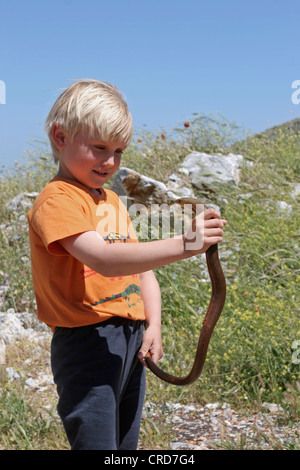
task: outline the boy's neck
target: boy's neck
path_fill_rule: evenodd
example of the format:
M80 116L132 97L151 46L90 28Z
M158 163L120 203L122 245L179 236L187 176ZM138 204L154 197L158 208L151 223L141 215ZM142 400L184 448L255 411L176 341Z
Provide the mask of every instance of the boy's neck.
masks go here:
M56 175L56 177L61 178L63 178L80 184L85 187L88 191L95 195L100 195L102 194L102 190L99 186L99 188L91 188L85 185L81 182L77 180L72 178L68 178L67 176L63 175L61 175L59 171L58 172Z
M90 188L86 187L91 193L97 195L101 195L102 193L102 189L100 188ZM84 184L83 186L85 186Z

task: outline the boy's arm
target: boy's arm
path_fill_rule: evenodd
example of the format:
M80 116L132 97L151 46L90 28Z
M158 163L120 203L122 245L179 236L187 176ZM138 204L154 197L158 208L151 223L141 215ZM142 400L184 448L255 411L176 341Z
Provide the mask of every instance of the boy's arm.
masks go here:
M59 240L64 249L81 262L90 268L106 277L111 277L119 275L129 275L142 273L192 256L206 251L210 245L221 242L223 234L222 227L226 224L226 220L221 219L220 214L213 209L208 209L204 217L197 219L197 216L193 221L194 227L189 229L183 236L149 242L137 243L123 243L107 244L101 236L95 231L90 231L75 235ZM197 237L204 242L194 250L187 249L187 245L194 245L190 241Z
M153 271L149 271L140 274L141 294L144 303L146 318L146 329L144 333L142 344L138 356L142 363L145 356L148 351L150 352L153 362L156 364L163 354L161 336L161 297L160 288Z

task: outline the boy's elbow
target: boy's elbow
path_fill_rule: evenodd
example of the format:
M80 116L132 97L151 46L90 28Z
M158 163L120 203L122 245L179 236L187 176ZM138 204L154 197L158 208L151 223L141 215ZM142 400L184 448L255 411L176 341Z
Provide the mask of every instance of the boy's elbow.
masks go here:
M104 277L108 277L106 278L112 277L115 275L112 268L111 263L108 263L101 261L95 264L92 269L96 272Z
M114 277L116 276L115 272L112 271L109 266L105 267L101 266L102 267L98 269L97 272L102 275L102 276L107 278Z
M97 247L97 256L92 258L90 261L94 265L90 267L96 272L104 277L113 277L114 266L112 262L112 257L109 248L111 247L104 242L103 241L103 245L100 246L102 247Z
M108 278L110 277L114 277L122 275L119 271L120 271L120 267L118 262L117 266L112 260L110 256L103 256L103 252L102 251L102 256L98 259L94 261L92 269L104 277Z

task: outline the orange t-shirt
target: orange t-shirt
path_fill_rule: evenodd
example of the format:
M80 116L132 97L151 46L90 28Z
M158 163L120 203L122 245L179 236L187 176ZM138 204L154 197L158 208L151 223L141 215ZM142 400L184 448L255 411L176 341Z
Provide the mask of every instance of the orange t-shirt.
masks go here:
M57 326L73 327L91 324L106 320L114 316L119 316L135 320L145 320L144 306L140 293L140 283L138 275L109 278L103 276L81 263L67 252L58 241L63 238L88 231L97 231L109 243L125 243L138 242L131 222L125 207L114 192L106 189L96 196L78 182L56 177L40 192L28 215L33 285L35 293L39 319L53 329Z

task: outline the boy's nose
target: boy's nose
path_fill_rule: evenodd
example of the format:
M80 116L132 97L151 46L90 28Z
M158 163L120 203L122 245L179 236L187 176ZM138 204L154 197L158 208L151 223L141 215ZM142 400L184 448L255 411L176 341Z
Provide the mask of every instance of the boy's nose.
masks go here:
M113 166L114 164L115 156L113 152L107 152L107 153L104 157L102 161L102 165L105 166Z

